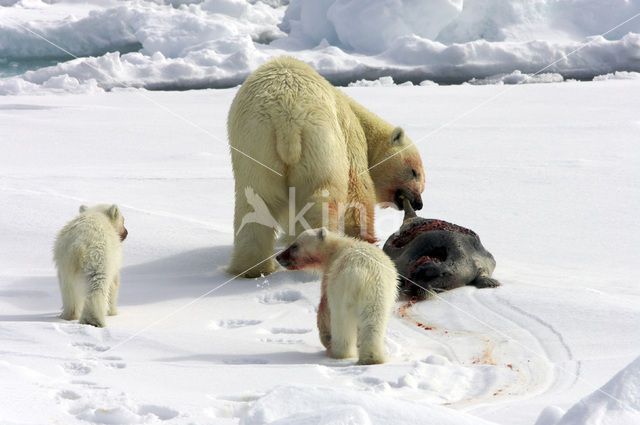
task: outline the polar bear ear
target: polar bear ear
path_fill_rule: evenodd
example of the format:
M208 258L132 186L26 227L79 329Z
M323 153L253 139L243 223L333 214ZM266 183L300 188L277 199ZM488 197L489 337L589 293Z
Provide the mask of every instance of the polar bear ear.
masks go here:
M79 208L79 213L81 213L85 212L88 208L89 207L85 205L81 205Z
M119 215L119 210L116 204L114 204L109 208L108 212L109 218L110 216L113 220L114 219Z
M320 241L324 241L326 237L327 233L327 229L323 227L324 228L320 228L317 233L317 236Z
M404 144L404 140L405 136L404 131L401 127L396 127L392 132L390 138L390 144L399 146Z

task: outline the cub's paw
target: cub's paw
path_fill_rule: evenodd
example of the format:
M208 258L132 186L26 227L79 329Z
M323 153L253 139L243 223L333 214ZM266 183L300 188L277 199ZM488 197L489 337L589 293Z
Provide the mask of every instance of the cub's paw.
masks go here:
M74 320L78 319L79 315L74 311L63 311L60 315L59 317L64 320Z
M357 356L355 349L339 349L335 347L332 347L327 350L328 356L334 359L343 359L352 358Z
M84 315L80 318L79 323L81 324L85 324L90 325L96 327L105 327L105 324L104 319L100 319L93 316L86 315Z
M355 364L360 365L365 365L382 364L386 362L385 356L381 355L366 355L364 356L359 358L358 362Z

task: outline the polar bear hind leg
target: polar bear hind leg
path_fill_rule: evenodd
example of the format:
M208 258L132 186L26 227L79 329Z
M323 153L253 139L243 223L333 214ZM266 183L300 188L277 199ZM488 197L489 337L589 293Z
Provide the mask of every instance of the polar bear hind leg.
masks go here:
M109 279L106 273L102 271L94 271L87 274L87 292L84 306L79 323L83 324L87 324L98 327L105 327L105 317L108 305L108 293L110 285Z
M349 288L349 282L344 279L343 276L339 276L337 280L333 282L329 282L327 297L330 314L330 328L331 330L329 355L334 358L339 359L354 357L357 355L357 347L358 321L357 313L352 307L353 300L350 293L344 293L344 288Z
M253 278L273 273L276 269L275 259L270 258L274 253L275 236L277 229L273 227L277 222L277 218L283 215L287 207L284 181L271 181L262 183L270 185L270 187L263 187L257 182L240 182L236 178L236 195L234 221L234 245L230 263L227 269L228 274L239 275L248 278ZM249 203L246 193L247 187L249 187L261 206L257 212L255 206ZM263 207L267 211L261 211Z
M357 356L357 318L351 316L345 311L334 312L334 309L331 309L331 330L329 355L333 358L338 359L352 358Z
M109 294L109 298L108 315L112 316L117 315L117 301L119 292L120 276L117 272L112 281L110 288Z
M326 128L312 126L303 132L303 140L306 145L314 145L313 155L304 156L290 171L287 181L287 199L291 202L291 197L295 196L295 210L292 217L288 205L283 218L284 222L282 226L286 233L285 241L290 243L303 231L316 228L325 227L333 231L338 230L340 208L347 204L349 178L348 171L349 165L345 159L347 154L339 149L332 149L331 146L345 144L337 142L329 143L327 140L336 138L335 132L330 131Z
M325 348L329 349L331 345L331 329L330 325L331 321L330 313L326 296L323 292L318 309L317 316L317 326L319 330L319 336L322 344Z
M63 306L63 310L60 316L63 320L74 320L78 319L83 308L85 293L85 287L84 278L81 274L58 271L58 277L62 298Z
M384 341L388 318L388 312L380 309L368 308L363 311L360 316L358 364L362 365L377 364L384 363L386 358Z

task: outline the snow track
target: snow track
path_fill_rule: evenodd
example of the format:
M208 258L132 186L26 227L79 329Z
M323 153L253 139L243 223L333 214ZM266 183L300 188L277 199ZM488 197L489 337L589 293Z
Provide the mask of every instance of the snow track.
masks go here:
M107 329L94 336L92 331L86 332L86 326L74 324L62 324L55 327L62 335L83 341L70 344L75 353L75 360L67 361L59 366L70 377L66 383L57 383L55 387L64 388L54 393L54 399L60 404L61 408L79 420L94 423L152 423L158 421L167 421L177 417L180 413L168 407L147 404L138 404L124 393L93 380L94 370L100 370L116 377L121 376L126 373L127 364L120 356L104 355L112 347L95 343L96 336L108 341L112 340Z
M541 344L541 340L532 329L528 320L518 322L507 318L505 314L499 313L485 305L487 297L480 301L474 293L468 295L465 301L459 298L445 310L447 315L453 316L463 314L460 328L447 327L447 317L435 318L435 321L444 325L435 325L433 320L429 318L430 305L444 300L442 293L438 298L416 304L409 302L400 305L397 316L419 330L429 334L425 336L437 342L444 350L444 355L451 361L468 368L484 370L493 369L491 373L496 379L485 381L486 386L457 400L446 401L446 405L467 406L476 403L492 403L496 397L512 398L522 396L531 397L549 388L553 381L552 366ZM461 329L485 328L484 330L470 331Z

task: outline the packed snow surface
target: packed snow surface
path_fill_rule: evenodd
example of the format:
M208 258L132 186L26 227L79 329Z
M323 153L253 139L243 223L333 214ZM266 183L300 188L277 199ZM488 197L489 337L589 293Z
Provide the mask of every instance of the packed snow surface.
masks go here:
M428 174L422 216L444 219L475 230L498 262L494 276L504 284L496 289L459 288L415 305L398 302L387 332L388 364L356 367L354 359L338 361L326 357L315 327L320 288L319 277L301 272L279 272L265 278L235 281L222 270L231 253L234 191L225 127L226 114L237 89L161 92L131 89L85 95L4 96L0 98L0 377L0 423L5 424L315 424L319 423L460 425L465 424L540 425L632 424L638 422L640 331L639 247L640 169L639 131L640 85L637 79L618 78L586 83L570 82L529 85L391 86L344 88L345 92L393 124L402 125L420 150ZM76 214L80 204L118 202L130 234L125 243L119 315L107 318L107 328L99 329L58 319L61 303L51 250L56 232ZM388 209L377 211L376 233L382 242L400 226L402 213Z
M595 423L606 425L632 425L640 423L640 357L614 376L611 380L575 405L561 418L557 425L581 425Z
M439 83L457 83L519 72L523 74L547 73L562 78L590 79L601 74L640 71L640 0L393 0L212 0L45 0L1 0L0 5L0 77L0 94L39 93L43 91L65 91L79 93L129 86L157 89L177 89L236 86L260 64L273 57L287 53L306 61L334 83L344 85L359 80L390 76L397 82L433 80Z

